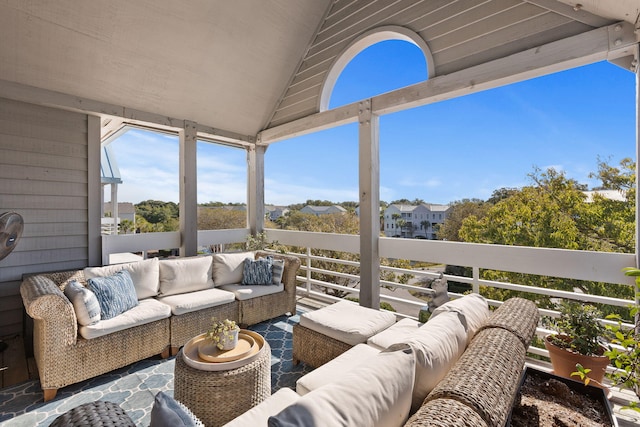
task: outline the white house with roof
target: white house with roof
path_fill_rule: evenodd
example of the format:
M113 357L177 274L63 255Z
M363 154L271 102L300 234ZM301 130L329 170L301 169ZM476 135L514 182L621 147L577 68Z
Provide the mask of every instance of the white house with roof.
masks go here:
M284 206L269 205L265 205L265 211L266 215L271 221L275 221L276 220L282 216L286 215L290 210L290 209Z
M312 214L317 216L326 214L345 213L348 211L341 206L337 205L327 206L321 206L307 205L301 209L300 212L310 214Z
M444 222L450 211L450 205L428 204L424 203L419 205L392 204L388 206L384 213L383 231L386 237L399 237L418 238L435 239L438 226Z

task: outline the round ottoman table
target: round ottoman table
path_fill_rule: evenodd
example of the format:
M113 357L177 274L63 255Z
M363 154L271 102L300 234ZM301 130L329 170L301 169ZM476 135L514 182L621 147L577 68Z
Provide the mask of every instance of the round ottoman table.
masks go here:
M207 427L220 426L225 424L260 403L271 395L271 350L265 339L264 346L256 359L249 363L234 369L215 371L207 371L194 368L188 365L184 360L182 348L176 357L174 377L174 397L192 411Z

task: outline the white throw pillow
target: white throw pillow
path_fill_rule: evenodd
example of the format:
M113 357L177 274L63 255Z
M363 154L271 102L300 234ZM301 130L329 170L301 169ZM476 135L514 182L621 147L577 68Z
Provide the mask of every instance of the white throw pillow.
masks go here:
M232 284L239 284L242 282L243 276L244 261L246 258L255 259L255 255L254 252L241 252L239 253L234 253L216 254L212 255L213 261L213 279L215 286L229 285Z
M435 309L431 316L431 319L445 312L456 312L460 313L464 316L467 333L467 343L469 343L475 334L489 317L490 313L487 300L482 295L473 293L454 300L452 300Z
M159 289L159 262L157 258L150 258L152 259L143 260L130 263L118 264L101 267L88 267L84 269L84 275L87 280L92 278L112 276L119 271L125 269L130 273L136 292L138 300L156 296Z
M416 360L415 383L413 393L412 412L416 411L422 404L425 398L444 377L457 361L466 349L467 341L467 336L463 321L463 316L456 312L443 312L437 317L433 316L406 342L414 349Z
M169 259L160 261L160 296L166 296L213 288L214 284L212 277L212 260L211 256L196 256L192 257Z
M403 426L407 420L411 403L411 393L414 383L415 359L411 347L401 344L374 356L360 366L336 381L318 388L305 395L276 415L269 418L268 423L269 427L298 426L330 426L335 427L346 426L388 427Z
M90 290L86 288L76 281L74 280L67 284L64 290L64 294L71 302L73 304L77 319L79 324L84 326L93 325L101 320L101 312L98 300L95 294Z

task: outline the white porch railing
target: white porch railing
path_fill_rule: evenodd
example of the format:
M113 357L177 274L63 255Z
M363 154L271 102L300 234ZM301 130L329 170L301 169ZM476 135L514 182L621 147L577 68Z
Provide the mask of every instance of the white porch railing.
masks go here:
M633 285L633 278L623 275L622 268L635 265L635 255L628 254L464 243L416 239L380 238L379 252L382 258L397 259L471 267L472 277L468 278L457 276L445 275L446 279L471 284L473 292L479 292L480 285L549 296L622 307L632 304L631 300L517 284L484 280L480 278L480 270L485 269L616 284ZM304 249L296 255L302 259L301 274L298 278L302 285L299 292L308 297L332 300L339 299L312 289L312 285L358 294L359 289L314 279L311 273L318 273L358 281L360 276L312 266L312 261L323 261L330 264L341 264L359 267L358 262L312 255L311 248L359 254L359 236L337 234L267 229L268 241L276 241L281 244ZM180 233L174 232L103 236L103 263L107 263L111 254L126 252L144 252L151 250L175 248L180 246ZM248 229L198 231L198 246L206 246L245 242L249 233ZM381 300L394 304L401 303L415 308L415 314L403 314L410 317L417 317L418 312L427 302L380 294ZM439 273L381 266L381 268L400 274L435 277ZM380 285L429 293L429 289L393 282L383 281ZM546 356L546 350L531 347L530 352ZM559 313L549 310L541 310L541 315L555 316ZM502 302L490 300L490 304L497 306ZM543 335L549 331L539 328L538 333ZM452 297L460 296L452 293Z

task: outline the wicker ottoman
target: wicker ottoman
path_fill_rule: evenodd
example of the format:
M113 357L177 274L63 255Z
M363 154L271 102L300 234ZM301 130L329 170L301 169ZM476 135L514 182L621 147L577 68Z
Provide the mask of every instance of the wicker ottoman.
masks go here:
M293 326L293 361L295 365L301 361L310 366L316 368L333 359L358 344L364 343L372 336L391 326L397 321L393 313L363 307L350 301L341 301L311 312L305 313L300 316L300 323Z
M257 405L266 399L271 395L271 352L269 346L265 339L265 343L258 358L248 364L235 369L220 371L207 371L196 369L185 363L182 350L176 355L174 378L174 397L188 408L208 427L223 425Z

